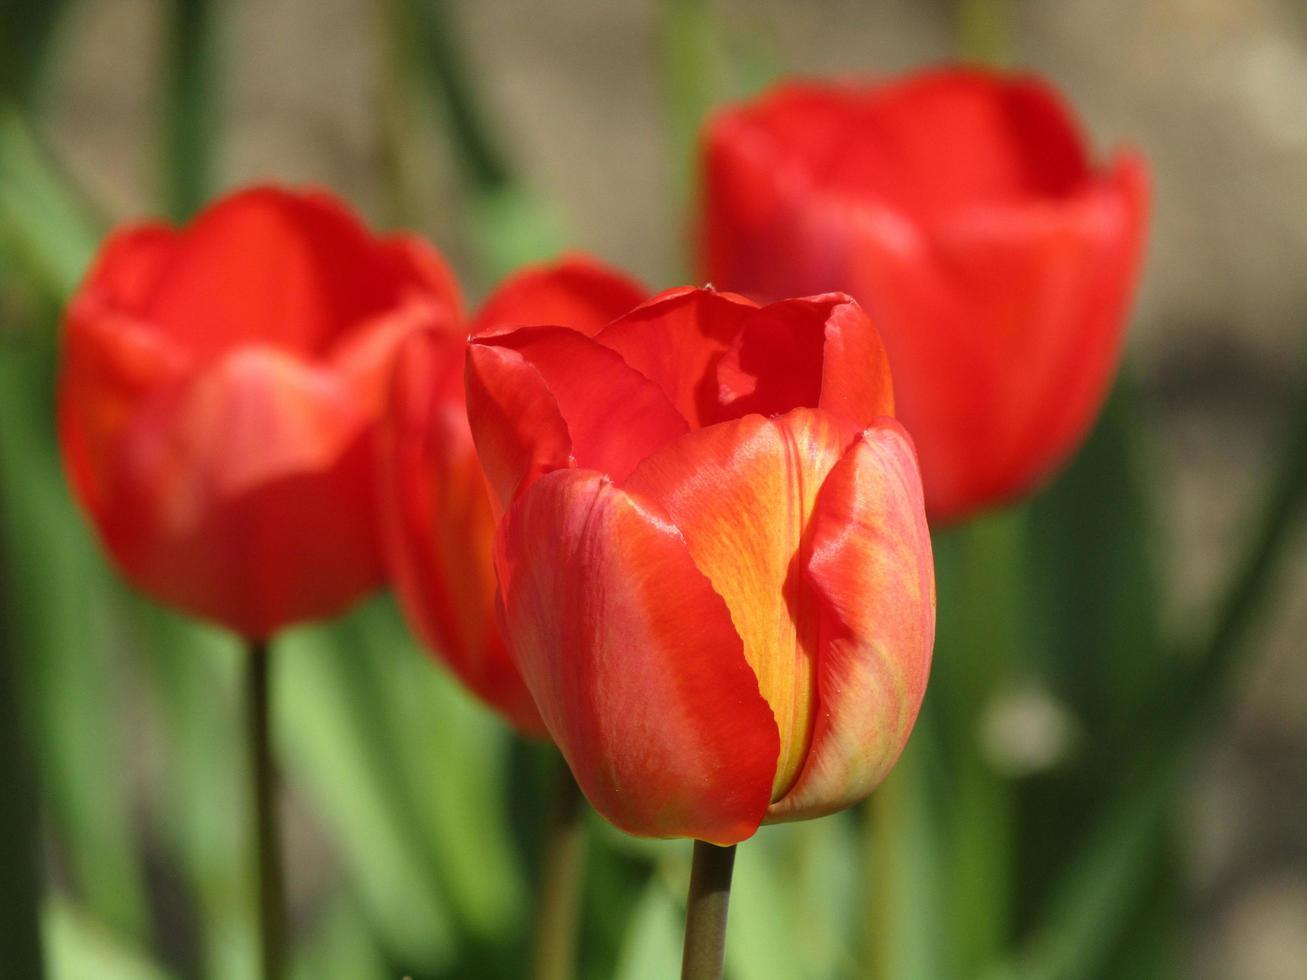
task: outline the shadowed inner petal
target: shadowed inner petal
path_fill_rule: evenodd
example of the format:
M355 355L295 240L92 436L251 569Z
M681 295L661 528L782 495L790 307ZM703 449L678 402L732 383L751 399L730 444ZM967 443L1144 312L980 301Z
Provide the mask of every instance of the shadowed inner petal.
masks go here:
M540 375L566 424L576 465L601 471L617 481L623 480L640 460L687 429L687 423L656 385L624 362L620 355L577 332L561 327L528 327L492 339L489 343L518 352Z

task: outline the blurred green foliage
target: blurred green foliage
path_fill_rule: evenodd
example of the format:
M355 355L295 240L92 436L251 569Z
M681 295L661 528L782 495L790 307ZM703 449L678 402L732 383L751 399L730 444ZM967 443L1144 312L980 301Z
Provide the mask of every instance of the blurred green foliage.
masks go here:
M1279 543L1301 511L1307 479L1307 421L1292 432L1265 513L1209 631L1178 646L1162 637L1143 413L1127 373L1088 444L1050 489L1028 504L937 537L940 625L936 672L918 730L894 775L866 806L816 822L766 828L739 852L727 963L732 978L1057 979L1174 975L1175 854L1166 832L1185 752L1223 691L1270 585ZM59 307L91 260L100 224L40 143L40 93L64 3L8 0L0 43L0 526L3 650L0 709L6 803L0 825L4 975L66 979L252 976L256 960L237 646L231 638L153 607L117 582L72 504L55 454L53 400ZM334 624L294 630L276 644L275 737L285 781L296 977L518 977L524 961L552 760L544 748L519 742L417 649L384 596ZM379 41L388 78L380 111L395 221L409 220L416 120L441 139L456 161L481 285L563 244L556 217L515 170L476 101L451 2L385 0ZM581 976L632 980L676 973L689 847L627 838L592 817L584 881ZM222 115L222 5L171 0L164 33L160 208L181 219L210 195ZM765 58L737 56L705 4L673 0L663 8L668 142L678 167L675 200L689 197L693 133L712 103L766 79ZM1014 758L991 735L998 718L1025 705L1058 726L1055 750L1045 759ZM997 29L969 2L967 31Z

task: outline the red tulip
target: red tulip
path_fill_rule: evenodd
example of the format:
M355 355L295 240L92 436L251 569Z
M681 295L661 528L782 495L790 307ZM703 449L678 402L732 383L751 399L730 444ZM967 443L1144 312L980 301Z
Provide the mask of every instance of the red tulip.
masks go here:
M324 194L260 188L236 193L211 206L185 229L147 223L112 235L68 310L59 398L60 444L75 492L113 560L130 580L156 599L259 639L288 624L333 615L383 581L375 498L375 442L394 348L417 328L456 323L458 292L441 258L410 236L376 238L339 202Z
M706 129L704 146L705 198L702 232L703 273L716 285L765 298L836 289L848 290L865 306L884 336L898 392L900 417L916 442L931 519L956 519L1026 492L1046 478L1077 446L1097 414L1117 362L1129 301L1140 266L1147 198L1145 164L1129 152L1097 168L1071 115L1048 85L1034 78L948 68L885 85L791 84L718 115Z
M526 733L545 734L537 709L510 658L496 623L494 571L491 558L495 521L467 422L463 376L467 332L461 323L446 321L414 335L402 347L397 366L383 464L383 510L389 569L402 607L415 632L442 658L469 688ZM551 322L592 333L645 298L645 290L618 274L580 257L520 272L502 285L487 301L473 323L474 333L490 334L518 323Z
M865 796L887 772L904 745L924 692L934 631L934 573L916 463L909 439L894 420L889 375L879 338L858 305L841 294L791 300L761 308L743 298L710 290L682 289L664 293L597 331L540 326L474 338L467 359L468 411L476 447L502 516L494 538L501 616L515 659L547 727L595 809L626 831L653 836L688 836L728 845L751 835L762 821L810 817L840 809Z

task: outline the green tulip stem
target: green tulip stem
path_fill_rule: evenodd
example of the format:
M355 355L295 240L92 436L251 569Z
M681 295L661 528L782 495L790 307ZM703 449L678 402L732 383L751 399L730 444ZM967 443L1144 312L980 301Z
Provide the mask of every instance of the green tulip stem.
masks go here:
M726 930L730 891L736 847L720 847L697 839L694 844L692 869L687 904L682 970L682 980L720 980L723 975Z
M557 762L557 776L539 884L533 956L534 976L537 980L566 980L576 975L575 960L581 885L585 845L585 814L584 799L567 764L561 758Z
M0 960L16 975L40 980L46 976L38 915L42 890L39 863L38 803L34 775L28 751L29 735L23 724L23 705L19 690L21 680L16 631L11 633L5 605L0 603L0 775L6 788L6 805L0 808L0 866L5 872L0 878L0 905L7 911L0 923Z
M217 23L219 6L214 0L172 0L169 13L169 38L166 67L168 83L164 88L164 112L162 122L162 173L167 211L177 221L189 220L204 203L211 191L217 128L218 79L216 70L219 55Z
M285 974L285 892L282 860L277 818L276 784L270 737L270 648L265 640L249 641L247 657L247 717L258 870L258 903L262 973L263 980L280 980Z

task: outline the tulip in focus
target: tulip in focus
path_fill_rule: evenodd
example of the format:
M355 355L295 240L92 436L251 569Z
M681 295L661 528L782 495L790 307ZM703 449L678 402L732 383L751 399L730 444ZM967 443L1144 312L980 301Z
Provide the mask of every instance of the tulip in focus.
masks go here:
M1047 84L1035 78L947 68L884 84L790 83L752 103L729 108L709 123L704 138L704 207L701 232L703 274L718 286L762 298L844 289L861 302L882 332L894 376L901 419L915 441L931 520L957 520L1025 493L1047 478L1081 441L1101 406L1117 365L1129 302L1139 273L1147 207L1146 167L1130 152L1097 166L1071 113Z
M545 734L538 712L510 657L496 622L494 573L491 556L495 525L489 496L468 428L463 379L467 334L466 324L452 318L409 336L399 352L383 449L383 519L389 569L406 618L430 649L437 652L467 686L525 733ZM585 332L594 332L644 299L647 293L632 281L587 259L576 257L516 273L491 296L473 321L473 332L486 334L527 322L561 323Z
M411 236L375 237L338 201L325 194L257 188L233 194L208 208L184 229L149 223L117 231L107 242L68 310L58 397L60 445L73 488L114 562L130 581L156 599L260 641L287 624L335 615L384 580L375 485L376 441L396 345L419 328L452 330L459 320L457 288L439 255Z
M889 372L879 337L858 305L841 294L764 305L708 289L666 291L604 327L538 326L474 334L467 366L468 415L499 519L494 541L502 620L514 658L548 728L594 808L623 830L649 836L687 836L727 846L751 835L762 822L813 817L846 807L866 796L886 774L904 746L924 693L934 635L934 586L930 545L913 445L894 418Z

